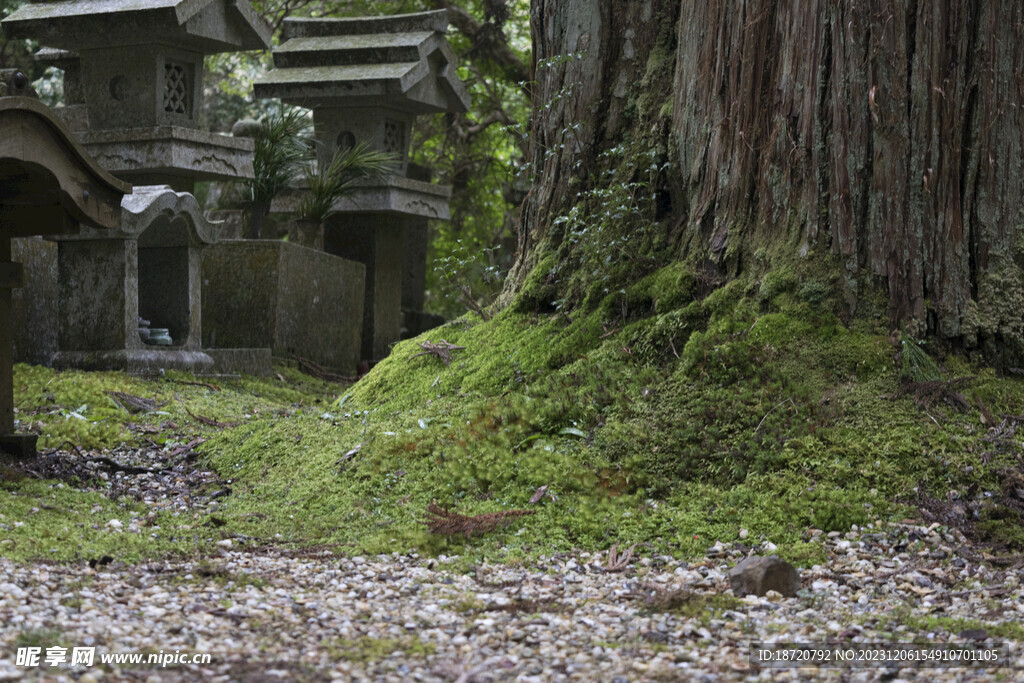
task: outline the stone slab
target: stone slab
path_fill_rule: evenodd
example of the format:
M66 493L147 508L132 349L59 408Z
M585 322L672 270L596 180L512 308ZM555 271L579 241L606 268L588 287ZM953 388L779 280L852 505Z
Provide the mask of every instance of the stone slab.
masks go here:
M451 187L398 176L391 176L380 182L363 184L356 187L347 195L338 200L333 207L334 212L346 214L376 213L393 216L412 216L431 219L450 220L448 200L451 194ZM282 194L273 201L272 208L273 213L294 213L303 197L299 191Z
M220 242L204 250L202 258L202 329L204 349L269 348L274 356L289 358L294 354L344 374L351 374L360 359L360 341L365 281L364 265L322 252L275 240L239 240Z
M214 360L214 372L223 375L241 375L268 376L273 373L272 360L272 354L270 348L239 348L235 349L207 349L203 350Z
M442 9L423 12L371 17L361 17L337 19L333 18L291 18L283 24L282 42L295 38L306 37L371 34L393 34L426 31L445 33L448 26L447 11Z
M427 32L415 33L354 35L337 37L307 37L291 39L274 51L275 66L283 69L324 64L344 65L351 64L417 62L420 58L419 46L434 34Z
M77 136L87 150L102 167L114 175L139 185L169 184L176 189L190 190L190 187L180 188L180 179L217 180L243 180L253 178L252 160L254 144L251 139L230 137L209 132L174 126L157 127L78 132Z
M0 459L5 456L17 459L25 459L34 458L36 454L37 435L31 434L0 434Z
M59 310L57 244L37 237L12 240L12 260L23 265L26 276L24 286L12 292L12 327L14 338L14 362L48 366L58 347Z
M127 349L107 351L60 351L53 356L53 367L60 369L73 368L94 371L104 371L111 370L140 375L159 375L166 370L179 370L196 374L206 374L214 369L214 360L203 351L153 347L138 349Z

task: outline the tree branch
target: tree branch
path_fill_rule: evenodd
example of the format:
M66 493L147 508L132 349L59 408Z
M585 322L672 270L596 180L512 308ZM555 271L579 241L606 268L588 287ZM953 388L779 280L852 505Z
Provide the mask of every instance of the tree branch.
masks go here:
M467 11L449 0L428 0L435 9L446 9L451 23L473 43L473 50L498 67L505 78L518 85L529 98L532 94L530 67L522 62L508 44L503 35L496 37L493 32L487 30L486 26Z

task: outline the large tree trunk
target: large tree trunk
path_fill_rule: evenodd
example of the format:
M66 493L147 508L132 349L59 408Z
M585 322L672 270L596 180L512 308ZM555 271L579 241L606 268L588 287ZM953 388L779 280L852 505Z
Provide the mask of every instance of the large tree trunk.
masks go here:
M732 277L749 267L754 244L781 247L798 264L805 254L832 253L837 259L846 314L864 313L872 292L886 293L891 324L985 350L990 359L1007 365L1024 363L1024 4L991 0L879 0L855 3L652 0L533 0L532 21L537 88L532 127L536 182L521 215L520 259L510 281L520 286L545 250L564 248L552 218L566 212L587 180L579 175L600 152L626 136L664 142L673 170L666 181L673 200L671 215L663 221L683 254L709 259ZM667 48L675 55L669 70L661 70ZM661 100L663 106L636 107L644 98ZM558 60L558 55L585 52L581 59Z

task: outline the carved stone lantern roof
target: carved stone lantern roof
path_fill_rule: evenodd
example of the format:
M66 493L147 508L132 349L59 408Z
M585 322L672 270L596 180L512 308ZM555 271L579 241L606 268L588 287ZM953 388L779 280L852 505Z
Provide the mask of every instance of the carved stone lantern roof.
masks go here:
M227 51L265 49L270 45L270 30L245 0L33 0L1 22L7 38L31 38L50 48L38 56L64 69L68 102L62 113L88 151L109 171L136 184L172 184L178 189L190 189L195 180L252 178L252 142L198 130L202 93L203 56Z
M446 10L368 18L338 19L288 19L284 22L282 44L273 52L275 67L255 84L256 96L264 98L278 97L285 102L310 108L383 106L416 114L466 111L470 103L469 95L455 73L456 59L444 36L448 24Z
M372 148L395 154L400 161L395 177L362 185L334 206L337 213L370 212L447 219L450 189L409 177L407 157L413 119L420 114L467 111L471 99L456 73L457 60L444 36L449 22L445 10L377 17L341 19L312 19L290 18L284 21L282 44L273 51L275 68L262 76L254 85L256 97L273 98L312 109L320 164L328 163L336 151L367 141ZM275 208L290 209L288 197L280 199Z
M270 42L270 30L245 0L35 0L2 21L8 37L31 38L49 46L75 51L123 46L147 46L157 43L164 43L203 55L231 51L268 49Z

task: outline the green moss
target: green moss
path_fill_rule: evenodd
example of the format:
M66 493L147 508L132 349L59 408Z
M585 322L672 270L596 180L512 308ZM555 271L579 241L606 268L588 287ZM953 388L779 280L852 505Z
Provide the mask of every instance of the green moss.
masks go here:
M183 373L169 372L163 378L149 379L113 372L54 371L48 368L20 364L15 366L14 384L19 431L34 431L40 436L39 447L43 449L63 447L69 443L87 449L112 448L122 444L135 445L162 443L183 428L196 433L211 429L195 416L226 423L248 419L261 413L280 411L301 412L336 396L337 387L313 379L287 366L278 367L276 373L285 379L248 377L212 384ZM129 404L120 403L111 392L119 392L156 402L153 410L137 411Z
M370 663L384 659L395 654L400 654L406 657L422 658L433 654L436 646L432 643L426 643L417 638L412 636L400 638L374 638L367 635L352 639L340 638L331 643L326 643L326 649L332 657L352 662L363 663Z
M950 490L1000 493L1007 469L1018 466L1019 444L1006 439L993 446L980 409L961 414L936 405L926 414L909 398L891 399L899 383L886 330L875 323L844 326L835 316L794 295L800 284L787 277L735 280L698 301L693 271L675 263L603 297L589 310L541 315L510 308L486 323L472 315L400 345L364 379L349 389L320 384L282 367L282 378L228 382L213 388L186 384L196 378L173 375L172 382L124 377L115 373L61 373L18 366L19 416L51 425L75 401L98 406L109 389L157 399L164 414L127 414L111 405L109 422L120 425L122 440L139 439L134 423L162 430L156 438L181 439L192 432L205 434L203 464L231 481L232 494L220 500L217 528L198 518L157 516L159 529L131 534L124 529L148 511L47 482L19 481L0 489L5 516L0 553L19 558L129 557L194 552L227 534L299 544L324 544L341 552L377 553L412 549L461 556L463 562L531 557L571 549L604 550L615 544L647 543L651 552L701 556L716 540L735 541L740 528L779 547L778 553L804 565L824 561L822 547L805 541L809 529L840 530L913 514L908 507L921 498L944 498ZM526 508L536 511L506 528L473 538L432 536L424 524L425 509L432 500L467 515ZM1019 414L1024 384L963 362L949 367L977 376L969 391L991 414ZM990 538L1015 544L1020 515L997 499L979 526ZM443 339L463 347L447 366L416 343ZM211 430L188 413L235 424ZM115 516L125 525L120 534L104 524ZM538 504L528 502L542 485L548 493Z
M19 481L0 481L0 554L13 559L26 560L39 558L54 561L77 561L107 556L129 561L178 553L220 537L203 525L204 517L181 517L165 511L149 517L149 510L142 504L113 501L97 493L82 492L62 483L23 479ZM119 529L109 525L110 520L118 520L122 525Z
M694 592L687 590L675 590L656 595L649 605L651 611L673 613L688 619L695 619L704 624L719 616L724 612L744 609L747 605L740 599L730 594L722 593L709 594Z

